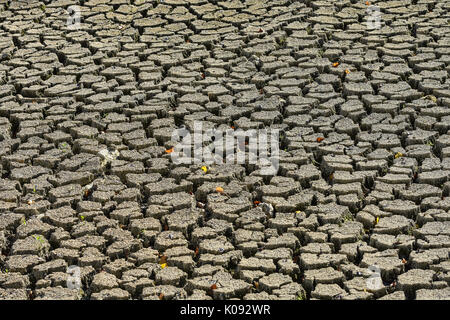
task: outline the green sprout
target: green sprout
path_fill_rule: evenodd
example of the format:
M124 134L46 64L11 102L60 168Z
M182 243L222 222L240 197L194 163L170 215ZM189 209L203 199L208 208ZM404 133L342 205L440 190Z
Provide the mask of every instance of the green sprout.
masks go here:
M68 152L70 149L70 147L68 143L66 142L64 142L60 144L60 150L61 148L64 152Z
M41 243L44 243L44 241L43 237L39 235L36 235L33 237Z
M353 221L354 219L353 215L351 213L347 213L349 214L345 214L343 217L343 220L346 221Z
M81 215L80 217L81 221L84 221L85 220L85 216Z
M412 226L411 226L407 229L407 233L408 235L413 236L414 234L414 230L418 229L418 225L417 224Z
M302 293L298 294L296 300L297 300L301 301L306 300L306 296L305 296L304 292L300 292Z

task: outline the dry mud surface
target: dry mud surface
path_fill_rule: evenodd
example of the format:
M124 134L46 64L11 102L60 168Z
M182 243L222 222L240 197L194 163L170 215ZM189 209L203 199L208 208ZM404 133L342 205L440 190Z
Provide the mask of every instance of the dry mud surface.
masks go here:
M361 1L357 0L322 1L256 0L240 1L188 0L106 0L14 1L0 0L0 299L450 299L450 36L450 0ZM270 128L281 130L278 175L264 177L254 164L175 165L171 158L171 133L182 124L192 131L194 121L202 121L204 127L247 129ZM82 19L78 29L67 29L67 7L79 5ZM368 7L375 4L381 10L381 28L367 29Z

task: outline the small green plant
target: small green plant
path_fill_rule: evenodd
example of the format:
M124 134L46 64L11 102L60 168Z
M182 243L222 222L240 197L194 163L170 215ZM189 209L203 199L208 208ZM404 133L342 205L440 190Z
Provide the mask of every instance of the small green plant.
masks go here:
M411 236L413 236L414 230L418 229L418 225L416 224L417 225L410 226L407 231L407 234Z
M80 218L81 221L84 221L85 220L85 216L81 215Z
M349 221L353 221L354 219L353 215L350 213L348 213L344 215L343 218L344 222Z
M300 292L302 293L298 294L296 300L300 300L301 301L306 300L306 297L304 292Z
M39 235L34 235L34 237L39 243L39 249L42 249L42 247L45 241L43 237Z
M35 235L34 238L42 244L43 242L44 244L44 238L43 237L39 235Z
M46 6L43 4L42 5L41 3L40 8L44 13L46 10Z
M64 142L60 144L60 149L65 152L69 152L70 150L70 145L66 142Z

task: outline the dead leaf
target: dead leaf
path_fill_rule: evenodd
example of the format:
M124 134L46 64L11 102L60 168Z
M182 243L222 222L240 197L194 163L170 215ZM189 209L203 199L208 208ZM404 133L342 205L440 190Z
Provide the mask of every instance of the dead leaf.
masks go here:
M224 191L225 190L221 187L216 187L215 191L222 194Z

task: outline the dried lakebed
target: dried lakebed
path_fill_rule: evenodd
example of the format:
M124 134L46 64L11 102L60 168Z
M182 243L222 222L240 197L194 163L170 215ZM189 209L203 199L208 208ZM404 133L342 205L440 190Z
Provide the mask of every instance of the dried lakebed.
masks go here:
M368 1L212 0L94 0L20 1L0 0L0 299L192 299L298 300L319 299L450 299L450 1L431 0ZM279 167L276 175L263 175L258 164L174 164L172 133L182 125L192 133L196 123L219 130L279 129ZM380 10L380 25L373 29L373 5ZM71 5L79 9L79 25L67 11Z

